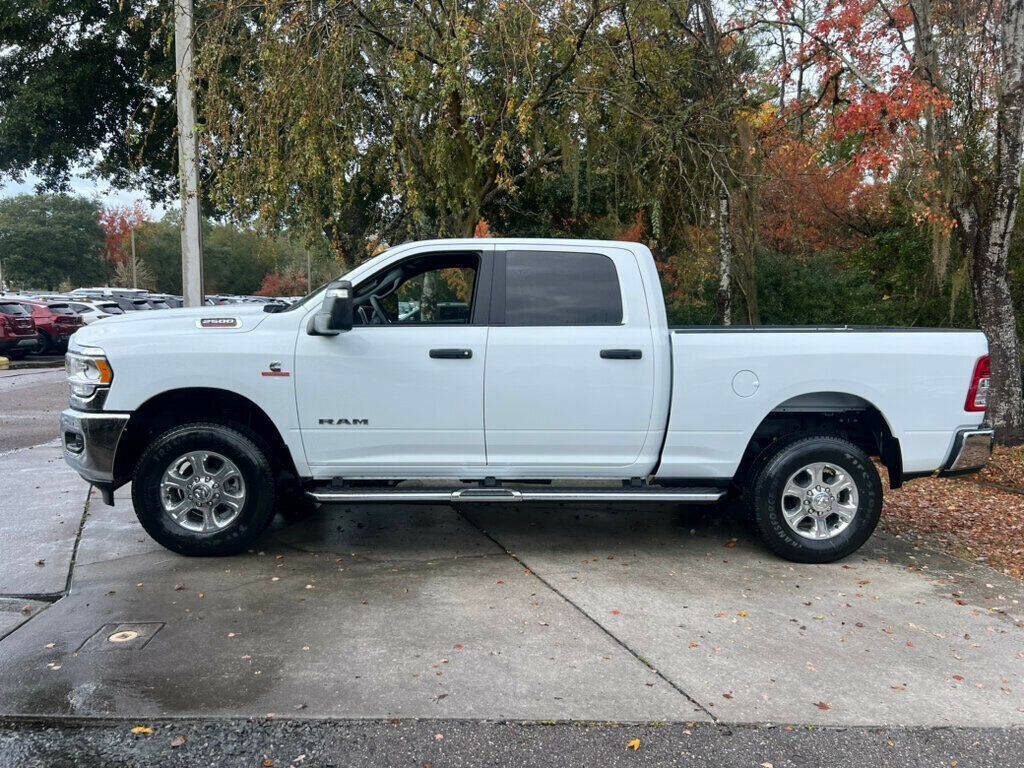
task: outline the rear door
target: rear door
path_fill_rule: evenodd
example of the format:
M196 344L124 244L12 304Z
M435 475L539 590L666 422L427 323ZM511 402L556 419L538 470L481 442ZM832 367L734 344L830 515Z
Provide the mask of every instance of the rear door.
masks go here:
M637 258L626 249L554 245L510 248L495 255L495 276L485 378L485 427L488 464L497 476L539 477L552 476L620 476L634 471L645 475L649 467L637 468L651 424L654 389L653 338Z

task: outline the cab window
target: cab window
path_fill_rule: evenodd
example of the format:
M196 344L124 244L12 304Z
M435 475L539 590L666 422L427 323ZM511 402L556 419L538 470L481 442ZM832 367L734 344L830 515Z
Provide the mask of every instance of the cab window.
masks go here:
M355 325L465 325L471 322L480 258L475 254L457 253L453 254L429 254L412 258L387 267L356 286L354 291Z

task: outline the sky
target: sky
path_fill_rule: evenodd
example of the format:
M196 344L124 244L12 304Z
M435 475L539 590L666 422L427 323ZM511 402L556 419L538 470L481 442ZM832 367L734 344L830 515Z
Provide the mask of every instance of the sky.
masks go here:
M103 205L129 206L140 200L156 219L163 215L164 208L152 206L141 191L121 190L113 189L107 183L88 178L82 173L76 173L71 180L71 193L91 197L97 197ZM0 199L22 194L33 194L38 178L29 174L22 182L16 182L8 177L0 176Z

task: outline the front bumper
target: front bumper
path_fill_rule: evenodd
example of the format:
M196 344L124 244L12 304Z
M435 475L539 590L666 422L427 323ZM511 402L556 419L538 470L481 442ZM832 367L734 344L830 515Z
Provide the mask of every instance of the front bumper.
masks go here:
M977 471L986 465L991 457L994 431L984 425L978 427L962 429L957 432L949 458L939 474L944 476L962 474Z
M117 445L130 417L130 413L86 412L67 408L61 413L60 428L65 461L86 480L104 490L112 487L114 480L114 461Z

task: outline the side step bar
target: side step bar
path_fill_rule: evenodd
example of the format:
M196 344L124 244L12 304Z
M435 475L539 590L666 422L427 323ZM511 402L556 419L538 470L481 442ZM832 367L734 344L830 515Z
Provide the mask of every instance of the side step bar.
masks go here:
M307 495L321 503L367 503L371 502L408 503L471 503L558 502L567 503L590 502L668 502L713 503L725 496L726 491L714 488L666 488L654 487L632 488L547 488L527 489L493 488L435 489L414 487L409 489L395 488L362 488L319 490L308 491Z

